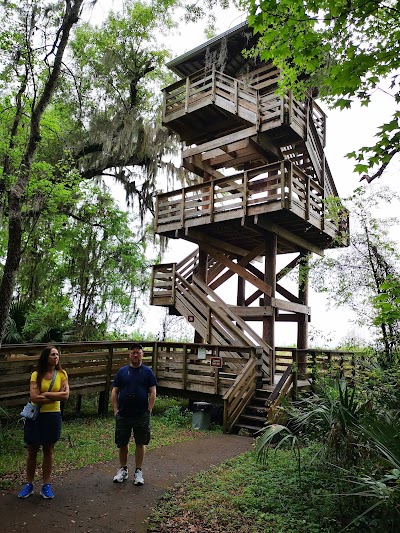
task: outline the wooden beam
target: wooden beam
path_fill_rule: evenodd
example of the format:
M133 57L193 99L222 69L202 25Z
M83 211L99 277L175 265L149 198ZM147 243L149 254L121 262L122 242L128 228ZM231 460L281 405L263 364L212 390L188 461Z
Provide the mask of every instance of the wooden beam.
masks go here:
M256 134L256 127L252 126L238 132L229 134L224 136L205 143L192 148L185 149L182 153L182 160L193 155L201 154L201 153L215 148L219 148L224 145L243 139L250 137Z
M237 264L244 267L248 264L248 268L250 271L250 267L249 263L258 256L259 256L262 251L264 251L264 243L258 245L245 256L240 259ZM213 283L209 285L211 289L215 290L217 288L235 274L231 269L220 277Z
M250 296L246 299L245 305L248 306L252 303L263 294L262 291L257 290Z
M255 321L258 320L262 320L263 317L267 316L271 316L274 311L273 306L256 306L252 307L236 306L230 306L230 308L235 314L239 316L245 320L251 320Z
M249 139L249 143L253 150L269 163L279 161L283 158L281 154L273 144L269 141L265 140L264 147L260 145L258 141L254 140L254 138Z
M280 310L285 311L297 313L308 316L311 315L311 309L309 306L293 302L289 302L285 300L275 299L274 298L272 302L272 306Z
M193 229L189 228L186 233L186 237L191 241L197 244L206 243L213 245L213 246L226 252L227 253L242 257L248 255L249 251L244 249L211 236Z
M226 177L223 174L213 168L206 162L202 161L200 157L193 156L195 157L183 160L182 161L182 166L188 170L202 176L204 172L208 173L216 179L222 178Z
M203 246L204 250L205 250L218 261L250 283L260 290L266 295L271 296L271 286L267 284L262 281L257 277L250 273L243 267L237 263L235 263L229 259L222 253L216 249L209 245L204 243Z
M279 281L295 268L298 264L303 256L301 255L300 255L294 259L283 268L277 273L277 282Z
M302 303L300 299L288 290L280 285L278 283L276 286L277 293L278 292L285 298L291 302L296 303Z
M279 237L281 237L287 241L298 246L302 250L304 250L315 253L323 257L325 252L320 248L314 245L302 238L296 235L290 231L276 224L270 222L264 219L261 219L259 215L254 215L254 224L260 227L265 230L275 233Z

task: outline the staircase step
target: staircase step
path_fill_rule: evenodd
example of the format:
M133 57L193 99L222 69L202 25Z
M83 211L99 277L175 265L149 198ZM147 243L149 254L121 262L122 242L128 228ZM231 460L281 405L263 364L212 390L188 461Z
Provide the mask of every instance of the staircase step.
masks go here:
M263 425L266 421L267 420L266 416L256 416L249 414L244 413L240 416L239 421L241 421L245 420L256 423L260 423Z
M266 418L268 413L268 408L251 405L248 405L245 410L244 413L248 415L257 416Z
M263 430L263 426L256 426L248 424L238 423L234 425L236 428L243 429L247 430L253 433L259 432L262 428Z

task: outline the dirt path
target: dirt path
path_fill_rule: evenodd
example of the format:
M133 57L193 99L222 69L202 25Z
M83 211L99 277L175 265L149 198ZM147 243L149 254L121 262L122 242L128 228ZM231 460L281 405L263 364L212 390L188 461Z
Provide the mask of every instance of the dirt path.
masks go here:
M117 460L73 471L55 480L52 485L55 493L55 500L45 500L39 495L40 483L36 483L34 494L25 500L18 499L15 493L4 492L0 494L0 531L15 532L42 533L49 530L76 532L94 532L145 533L147 529L147 521L152 509L162 495L175 484L192 475L251 449L254 439L247 437L232 435L217 435L159 448L148 452L143 470L145 479L145 486L135 486L132 481L133 475L122 484L112 483L112 479L118 468Z

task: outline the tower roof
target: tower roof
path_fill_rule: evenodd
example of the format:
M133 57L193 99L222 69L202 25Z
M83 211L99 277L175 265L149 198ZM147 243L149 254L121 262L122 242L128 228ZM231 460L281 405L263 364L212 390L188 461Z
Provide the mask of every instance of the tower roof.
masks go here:
M246 21L232 28L174 59L167 64L168 68L182 78L190 75L202 69L206 66L206 59L213 53L217 59L222 48L223 41L226 40L226 57L223 58L224 64L223 70L225 74L233 76L250 60L243 57L242 52L244 49L249 48L257 42L252 30L248 25Z

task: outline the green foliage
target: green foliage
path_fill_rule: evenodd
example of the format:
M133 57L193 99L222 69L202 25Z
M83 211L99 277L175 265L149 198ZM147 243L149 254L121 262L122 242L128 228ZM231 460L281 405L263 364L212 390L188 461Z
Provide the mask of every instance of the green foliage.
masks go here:
M191 412L187 409L183 409L180 407L175 405L170 407L165 411L163 415L163 419L170 425L181 427L189 427L190 422L191 418Z
M357 100L363 105L368 105L374 93L383 79L388 79L393 97L393 108L400 102L398 75L400 64L398 27L400 23L400 13L396 2L377 3L360 0L349 2L345 0L261 0L242 0L241 6L249 12L249 24L259 36L259 41L251 54L273 62L281 70L280 93L292 89L300 99L311 88L318 88L320 95L333 106L342 109L348 108ZM375 172L367 181L381 175L394 154L398 152L400 143L399 111L395 109L391 119L380 126L376 144L347 155L357 160L355 170L362 174L369 171Z
M316 290L327 293L330 301L339 306L346 306L355 312L359 326L368 327L375 333L377 341L390 359L397 348L398 336L398 326L396 316L396 289L399 276L400 255L397 244L390 238L389 233L398 223L397 219L378 216L382 204L398 201L398 197L393 191L384 187L374 189L362 188L355 190L352 196L345 201L350 211L353 224L350 241L350 248L332 251L323 258L310 263L310 280ZM388 309L387 303L394 301L393 309Z
M137 292L145 290L146 281L140 264L145 240L151 236L145 231L139 232L143 240L133 238L134 228L100 194L83 196L83 181L110 175L125 186L128 200L137 199L143 228L147 210L152 211L157 172L166 168L168 176L174 173L174 166L163 157L174 153L177 143L160 124L160 85L167 82L164 65L168 53L155 40L172 29L175 0L130 1L125 3L122 13L111 13L100 28L83 23L78 13L91 3L81 0L66 3L38 0L20 4L4 2L0 5L1 36L0 45L0 162L0 262L4 269L4 283L0 283L0 330L2 334L13 294L41 301L43 306L67 295L74 309L78 307L74 321L78 334L85 338L93 337L97 324L101 336L112 318L122 312L129 321L136 316L134 284ZM104 251L106 246L112 246L108 269L101 269L104 256L95 263L99 270L89 271L93 266L93 254ZM104 285L103 295L92 291L91 283L94 278ZM98 222L102 212L112 219ZM46 269L51 270L50 276L42 284ZM17 278L22 257L24 271ZM85 230L77 224L78 220L86 224ZM68 269L64 258L70 256ZM85 243L88 251L86 255L82 249Z
M360 383L361 393L342 379L334 382L325 379L317 388L316 393L292 406L288 404L284 409L288 427L270 424L256 443L257 458L266 466L269 446L278 444L278 448L288 442L300 449L300 441L307 442L313 440L320 444L320 457L316 464L322 465L327 460L340 468L344 485L337 490L340 497L358 496L371 502L362 512L354 517L346 528L362 522L364 516L371 513L378 507L385 507L383 517L378 522L381 529L388 525L392 526L398 519L400 500L400 486L398 482L400 469L400 456L399 401L387 405L384 391L389 392L393 387L381 381L379 389L374 386L378 381L368 382L362 376L356 380ZM372 396L365 393L369 390L373 391ZM301 455L298 451L299 467ZM302 473L306 467L303 463ZM270 460L267 468L271 468Z
M303 471L302 485L298 482L296 457L290 452L281 448L272 454L267 468L261 468L253 452L247 453L202 473L196 475L173 488L161 499L151 516L148 527L149 532L168 532L185 533L192 530L205 532L272 533L280 532L303 533L336 533L365 509L365 503L360 499L347 500L332 493L332 488L339 484L339 476L325 465L316 464L312 457L320 451L318 445L312 445L301 450L303 463L308 466ZM348 530L355 532L361 531L359 523Z
M48 301L44 304L40 301L32 301L28 299L14 301L11 305L8 319L6 326L5 333L2 340L5 344L36 343L41 343L68 340L68 331L71 326L71 322L69 316L70 306L70 302L68 298L64 296L59 299L55 302Z
M383 416L386 411L398 411L400 408L400 391L399 387L400 379L400 370L397 360L392 364L388 364L387 358L383 355L371 355L364 358L357 363L358 368L357 373L357 386L359 394L364 400L372 402L377 413Z

